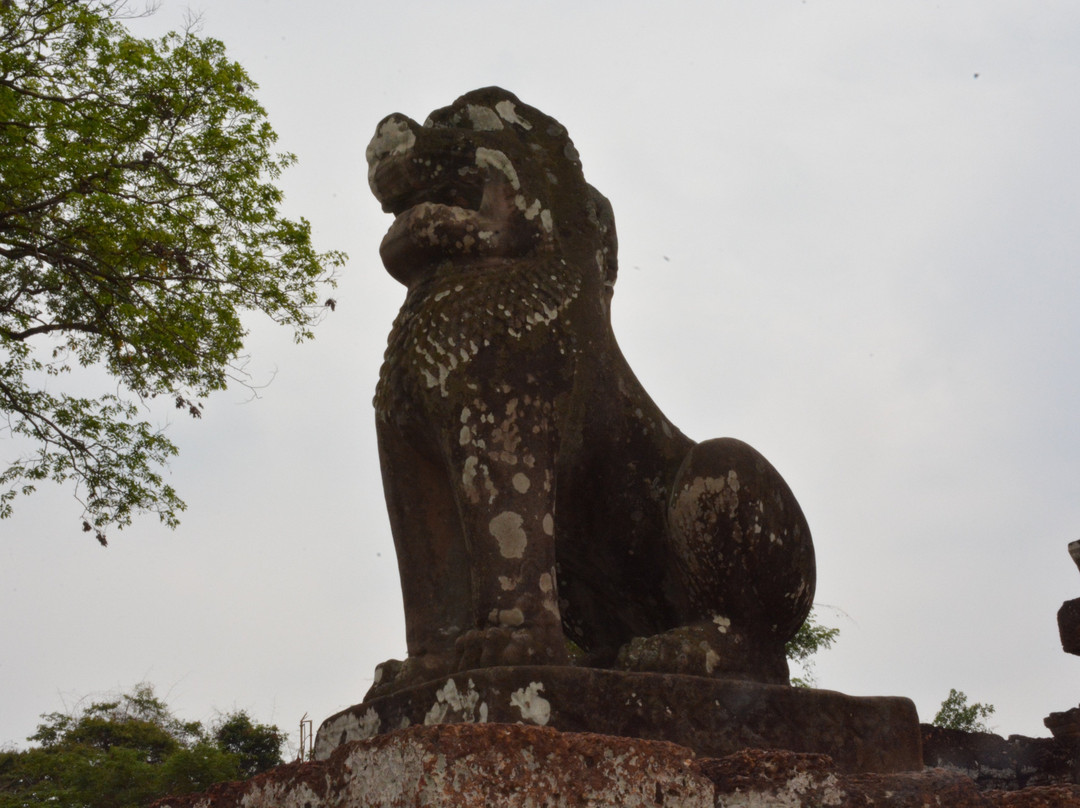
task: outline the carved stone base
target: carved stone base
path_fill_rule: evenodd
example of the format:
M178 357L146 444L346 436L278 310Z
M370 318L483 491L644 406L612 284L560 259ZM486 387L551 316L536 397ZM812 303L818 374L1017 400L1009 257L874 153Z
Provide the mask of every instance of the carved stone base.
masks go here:
M585 732L678 743L705 757L720 757L748 748L827 754L843 772L897 772L922 768L920 728L914 704L906 698L852 697L837 692L698 677L566 667L503 667L468 671L353 706L325 720L316 735L315 759L326 760L337 746L414 725L460 723L532 724L570 732Z

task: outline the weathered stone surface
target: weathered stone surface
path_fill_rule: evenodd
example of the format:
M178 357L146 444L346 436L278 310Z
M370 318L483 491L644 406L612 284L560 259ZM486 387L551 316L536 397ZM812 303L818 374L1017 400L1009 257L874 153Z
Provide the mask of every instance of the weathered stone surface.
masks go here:
M476 808L491 806L533 808L668 806L672 808L1042 808L1077 808L1080 804L1080 786L1049 786L1013 791L980 791L974 782L955 771L939 769L889 774L846 774L837 770L829 756L778 751L744 750L718 759L698 758L689 750L673 744L587 734L561 733L546 727L461 724L407 729L341 747L325 763L289 764L244 782L215 787L205 794L160 800L153 808Z
M971 780L956 773L937 770L910 773L845 775L837 771L828 756L757 750L747 750L718 760L700 760L699 767L715 784L715 805L748 808L815 806L830 806L836 808L864 808L868 806L886 806L893 808L944 806L951 808L987 808L994 804L982 795Z
M696 768L689 750L667 743L569 733L534 727L496 725L448 725L433 727L417 727L340 748L313 777L302 779L292 776L280 780L276 769L247 783L214 790L203 796L161 801L156 808L400 808L499 806L529 808L587 806L621 808L667 805L688 808L713 808L713 784Z
M914 706L908 699L851 697L840 693L732 680L561 667L535 667L478 669L367 701L325 720L316 737L316 757L326 759L338 744L413 725L464 722L526 723L570 731L673 741L706 756L722 756L747 747L830 754L842 771L900 771L922 768L919 726Z
M1059 630L1059 634L1063 649L1066 653L1080 655L1080 598L1063 602L1057 614L1057 619Z
M1072 785L1070 786L1038 787L1027 788L1020 791L1004 792L996 791L986 792L991 805L1003 808L1077 808L1080 804L1080 786Z
M471 92L419 123L399 113L382 120L367 150L370 187L385 211L396 216L379 250L389 273L408 288L391 333L374 403L384 486L403 590L408 659L385 667L375 696L464 670L501 665L568 665L571 640L589 666L788 683L784 643L794 635L812 606L816 565L809 527L787 483L758 451L731 437L695 443L671 424L635 378L611 330L610 309L617 270L615 222L609 201L585 181L577 152L563 125L499 87Z
M1079 751L1076 744L1052 738L1032 738L1016 735L1004 738L996 734L945 729L925 724L921 726L924 762L927 766L943 768L958 772L974 780L981 789L1016 790L1032 787L1075 783Z

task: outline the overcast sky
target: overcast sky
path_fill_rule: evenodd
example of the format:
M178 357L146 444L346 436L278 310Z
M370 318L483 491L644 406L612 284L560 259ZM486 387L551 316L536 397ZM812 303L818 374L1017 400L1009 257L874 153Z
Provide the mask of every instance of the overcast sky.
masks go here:
M67 489L42 489L0 527L0 744L22 744L43 713L146 680L188 720L238 708L293 733L305 713L316 722L363 698L377 662L404 654L404 629L395 558L381 490L371 401L387 333L405 292L381 267L376 248L390 221L367 190L363 151L381 117L398 110L419 120L470 89L497 83L561 121L575 140L587 177L615 206L621 270L613 305L616 335L633 369L668 417L693 439L732 435L757 446L785 476L807 515L816 544L822 620L841 629L840 642L816 662L820 686L857 695L908 695L928 722L952 687L998 707L992 723L1000 733L1047 736L1042 717L1080 704L1080 660L1061 652L1054 615L1062 601L1080 596L1080 577L1065 548L1080 535L1080 224L1080 4L1059 0L873 3L799 0L685 2L410 2L194 0L205 34L221 39L257 82L282 147L300 158L284 177L287 214L310 219L319 248L347 250L334 312L306 346L253 318L248 345L261 399L240 388L215 395L197 423L167 408L151 410L182 449L169 478L190 506L176 532L143 518L101 547L80 529L80 508ZM157 15L134 26L144 36L183 26L187 0L163 0Z

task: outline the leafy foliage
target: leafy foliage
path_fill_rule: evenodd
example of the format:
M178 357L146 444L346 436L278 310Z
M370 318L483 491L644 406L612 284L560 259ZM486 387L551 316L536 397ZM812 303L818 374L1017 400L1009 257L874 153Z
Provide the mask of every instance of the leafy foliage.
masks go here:
M989 704L975 703L968 705L966 693L951 688L948 697L943 701L939 710L932 722L933 726L970 732L988 732L992 731L986 720L995 712L995 707Z
M840 632L839 628L824 626L817 621L816 605L792 640L788 642L785 649L788 660L800 665L802 669L802 676L794 676L791 680L792 686L803 687L812 687L816 681L813 672L813 662L811 657L821 651L828 650L836 641Z
M0 406L8 432L32 448L0 471L0 517L10 516L16 495L31 493L41 481L73 482L84 507L84 526L104 542L104 527L129 525L134 512L151 512L173 527L185 505L161 477L160 468L178 450L160 431L140 418L140 406L160 395L197 418L207 395L242 377L243 310L260 311L304 340L326 308L318 293L345 259L342 253L314 251L308 222L287 220L278 212L283 193L273 183L295 157L272 151L276 136L252 93L256 86L241 66L226 59L223 43L187 31L152 40L132 37L122 25L125 0L3 0L0 4ZM89 398L57 391L57 378L77 367L102 367L119 382L115 391Z
M242 779L280 764L284 735L275 727L253 723L244 711L228 714L208 733L199 722L184 722L175 717L145 683L114 701L94 703L77 713L51 713L41 717L45 720L30 739L40 745L23 752L0 752L0 808L45 805L102 808L136 808L163 796L203 791L215 782Z
M285 737L275 727L253 723L244 710L226 716L213 732L213 739L219 748L238 756L242 776L249 777L281 763L280 749Z

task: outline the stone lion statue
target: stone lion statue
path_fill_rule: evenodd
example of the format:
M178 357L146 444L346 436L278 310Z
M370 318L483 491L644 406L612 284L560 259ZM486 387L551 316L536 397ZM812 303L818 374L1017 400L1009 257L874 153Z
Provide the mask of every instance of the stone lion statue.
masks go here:
M408 659L382 664L369 698L464 669L510 665L578 665L788 683L785 646L806 618L814 596L815 564L810 532L796 499L774 467L749 445L728 437L695 443L669 422L644 390L620 352L609 321L618 249L611 205L584 180L578 154L562 124L497 87L470 92L420 123L397 113L382 120L367 150L370 188L394 219L379 251L388 272L408 289L391 332L375 398L381 468L404 596Z

